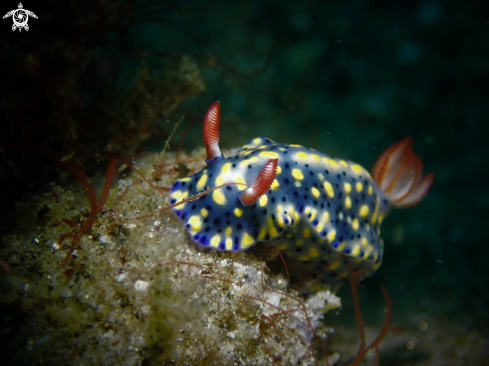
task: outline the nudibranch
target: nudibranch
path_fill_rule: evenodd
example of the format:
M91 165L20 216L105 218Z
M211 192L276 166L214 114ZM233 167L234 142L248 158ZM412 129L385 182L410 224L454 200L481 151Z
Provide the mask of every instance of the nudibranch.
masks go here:
M334 285L349 272L342 255L348 256L355 270L364 270L362 279L377 270L381 264L383 252L383 242L380 236L380 227L383 219L391 207L409 207L421 202L434 181L434 172L423 176L423 163L413 151L411 138L406 138L387 149L376 162L371 175L360 165L350 161L334 158L315 150L298 145L289 145L275 142L267 138L257 137L241 148L235 157L224 157L219 148L220 105L218 101L212 104L205 115L203 133L207 156L206 161L207 167L192 176L178 180L170 189L170 203L175 204L212 188L228 183L235 183L214 190L194 200L177 205L171 209L185 224L190 236L197 245L223 251L244 251L258 243L265 248L273 245L278 248L285 259L294 280L311 279L312 290L328 285Z

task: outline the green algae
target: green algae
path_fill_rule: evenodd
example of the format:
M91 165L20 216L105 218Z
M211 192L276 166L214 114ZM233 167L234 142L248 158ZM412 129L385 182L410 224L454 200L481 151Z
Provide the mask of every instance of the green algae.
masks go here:
M183 223L163 208L167 205L167 199L134 174L119 179L113 186L105 207L97 217L90 231L82 237L65 269L60 266L70 247L66 240L61 246L57 243L60 235L70 230L60 219L67 218L80 225L89 217L83 190L76 186L62 188L53 184L49 192L18 204L18 224L13 233L5 236L0 258L12 268L12 272L1 276L2 291L1 302L17 306L24 323L15 332L15 342L20 345L12 359L18 364L42 363L53 365L145 365L186 364L190 365L241 364L269 365L275 359L284 364L295 364L300 357L303 365L317 364L310 349L313 335L308 325L306 315L297 301L262 288L262 264L258 258L245 252L229 253L202 250L188 238ZM330 331L320 320L327 310L339 307L339 299L328 292L321 292L305 300L289 287L283 275L264 272L266 285L303 301L316 334L324 341ZM173 153L139 157L134 163L138 170L154 184L162 188L169 187L180 173L172 168L176 159ZM202 149L190 155L183 154L180 159L191 172L200 169L204 161ZM279 307L283 311L293 310L293 316L279 315L273 328L262 316L273 317ZM94 187L102 186L102 181L94 180ZM37 212L50 208L39 218ZM141 220L137 218L148 214L154 214Z

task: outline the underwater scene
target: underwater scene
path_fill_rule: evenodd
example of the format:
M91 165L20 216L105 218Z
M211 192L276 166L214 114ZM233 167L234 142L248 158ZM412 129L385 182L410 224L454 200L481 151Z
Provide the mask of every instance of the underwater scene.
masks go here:
M452 0L386 1L201 0L175 1L51 1L2 4L0 110L3 128L0 138L0 351L4 365L177 365L466 366L489 365L489 183L489 101L489 2Z

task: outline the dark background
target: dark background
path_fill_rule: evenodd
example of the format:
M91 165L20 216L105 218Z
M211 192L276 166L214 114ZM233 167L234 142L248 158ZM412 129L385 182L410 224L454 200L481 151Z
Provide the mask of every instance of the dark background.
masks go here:
M218 98L221 102L221 148L239 147L258 135L281 142L301 144L340 158L353 160L370 169L382 151L407 136L415 138L414 150L425 161L425 172L436 171L436 179L427 197L417 207L392 212L383 223L384 261L377 275L365 281L359 293L368 323L381 323L384 305L379 285L383 284L395 300L393 325L402 328L414 314L425 314L426 319L456 323L465 328L487 331L489 296L489 244L487 233L489 215L488 156L489 6L483 1L248 1L109 2L105 6L98 2L23 1L24 8L33 11L39 19L29 18L30 31L11 31L12 18L0 21L0 107L2 131L0 135L1 201L2 234L15 225L14 202L42 191L50 181L69 182L71 177L35 150L39 145L65 155L74 152L90 175L106 168L92 156L130 156L142 150L160 151L174 123L184 114L185 119L171 147L175 149L186 127L201 120L208 106ZM189 57L200 70L205 92L184 84L178 71L183 56ZM344 301L343 312L331 322L354 325L349 289L345 287L338 292ZM182 147L188 151L203 146L200 123L191 129ZM2 12L17 8L17 3L2 3Z

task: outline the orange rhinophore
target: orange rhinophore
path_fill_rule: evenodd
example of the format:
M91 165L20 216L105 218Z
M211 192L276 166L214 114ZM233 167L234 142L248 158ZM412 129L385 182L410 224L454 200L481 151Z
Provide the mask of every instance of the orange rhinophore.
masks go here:
M419 157L412 149L413 138L408 137L389 148L379 157L374 166L372 173L372 177L391 204L397 207L410 207L416 205L422 200L429 190L435 178L435 173L432 172L423 177L423 163Z

